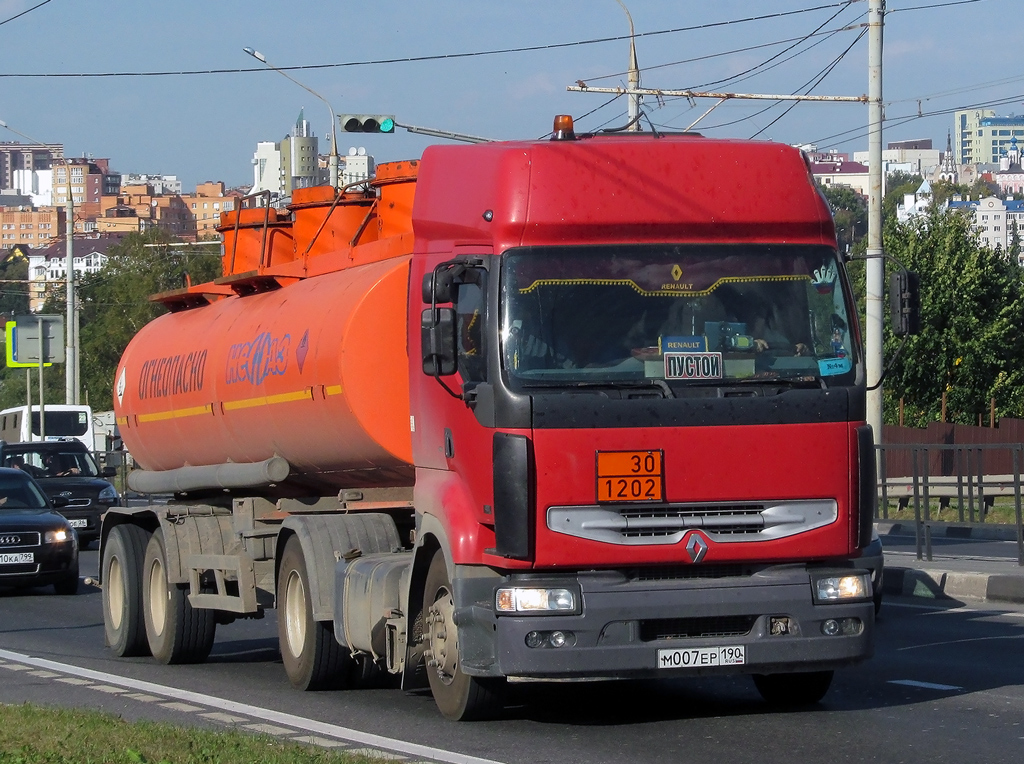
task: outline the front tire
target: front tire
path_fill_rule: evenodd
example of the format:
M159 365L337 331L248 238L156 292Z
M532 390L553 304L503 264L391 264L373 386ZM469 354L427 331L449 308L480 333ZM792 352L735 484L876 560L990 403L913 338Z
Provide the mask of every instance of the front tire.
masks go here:
M152 535L147 546L143 568L143 600L146 637L153 656L161 663L168 664L201 663L208 657L215 639L216 611L193 608L188 600L188 586L168 582L168 566L163 530L159 529Z
M131 524L121 524L112 528L104 545L101 568L103 585L102 596L105 642L118 657L125 657L149 655L149 648L146 638L142 608L142 572L145 553L150 534L144 528Z
M826 695L833 678L834 671L821 671L787 674L753 675L755 685L764 700L775 706L791 708L816 704Z
M292 536L286 543L282 554L277 583L279 644L286 673L292 686L301 690L337 689L346 685L353 670L353 662L349 651L335 640L332 623L313 621L309 581L305 560L298 537Z
M471 721L492 718L502 710L504 680L496 678L478 678L465 674L461 668L459 656L459 635L454 619L454 600L444 555L439 551L434 555L426 576L423 599L426 649L424 653L429 684L437 707L446 718L455 721Z

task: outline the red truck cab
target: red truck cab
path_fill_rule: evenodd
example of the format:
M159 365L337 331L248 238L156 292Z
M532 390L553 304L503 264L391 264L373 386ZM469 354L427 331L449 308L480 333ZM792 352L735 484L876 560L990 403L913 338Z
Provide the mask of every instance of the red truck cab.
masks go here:
M814 701L827 691L832 669L862 660L871 654L873 621L870 579L855 563L869 541L874 495L873 442L865 417L864 363L856 314L831 215L799 150L779 144L712 140L692 135L622 135L426 149L412 215L416 246L411 269L409 342L417 544L435 547L446 562L441 588L427 586L425 609L458 625L458 661L445 631L427 626L428 677L441 710L456 719L472 715L500 677L658 676L731 672L752 673L768 699Z

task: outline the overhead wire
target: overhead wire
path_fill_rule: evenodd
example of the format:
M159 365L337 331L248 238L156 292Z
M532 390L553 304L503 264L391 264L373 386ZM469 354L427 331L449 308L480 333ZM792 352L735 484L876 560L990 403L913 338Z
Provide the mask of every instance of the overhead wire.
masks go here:
M0 22L0 27L26 15L39 8L51 2L51 0L43 0L42 2Z

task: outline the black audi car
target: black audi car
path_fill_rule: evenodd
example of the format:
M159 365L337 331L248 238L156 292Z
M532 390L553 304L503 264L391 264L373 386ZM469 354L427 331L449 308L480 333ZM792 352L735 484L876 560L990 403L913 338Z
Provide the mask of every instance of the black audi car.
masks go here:
M112 468L100 470L88 449L81 441L70 439L53 441L24 443L8 443L0 441L0 466L21 469L36 479L43 490L54 502L61 501L60 511L77 532L79 540L83 548L99 537L101 516L109 507L120 503L120 497L114 486L103 478L112 476L116 471Z
M29 474L19 469L0 468L0 587L19 587L53 585L57 594L76 594L79 583L78 539L75 532L65 517L57 512L44 492Z

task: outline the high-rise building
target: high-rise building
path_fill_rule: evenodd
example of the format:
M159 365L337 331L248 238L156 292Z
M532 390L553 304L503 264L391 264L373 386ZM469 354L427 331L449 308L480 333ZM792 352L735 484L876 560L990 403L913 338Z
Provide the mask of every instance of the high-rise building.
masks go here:
M289 197L294 189L314 186L324 181L318 166L318 139L313 135L309 121L304 118L304 112L300 110L297 120L289 135L278 143L260 142L253 157L254 173L254 185L249 193L269 192L274 199Z
M997 117L993 110L966 110L955 112L954 140L957 162L962 165L969 164L998 164L1002 155L1009 150L1012 139L1017 138L1019 142L1024 141L1024 116L1011 116Z
M14 173L19 170L45 170L50 169L52 161L63 157L63 144L24 144L17 142L1 142L0 147L0 190L14 189Z

